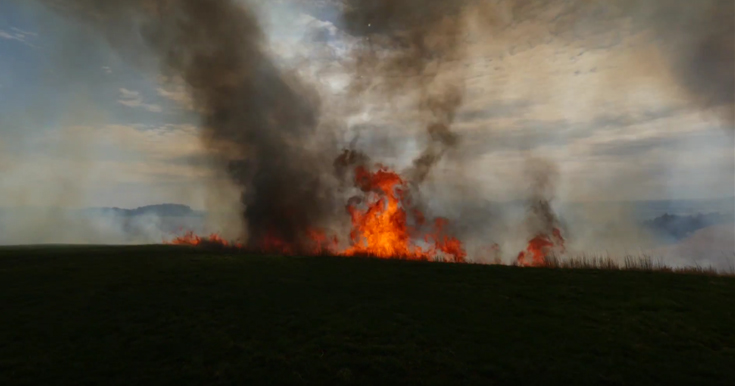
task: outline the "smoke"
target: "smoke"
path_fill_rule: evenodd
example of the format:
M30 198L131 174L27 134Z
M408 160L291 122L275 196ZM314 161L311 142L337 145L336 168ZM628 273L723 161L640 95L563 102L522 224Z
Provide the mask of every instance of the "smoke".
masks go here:
M559 177L559 173L554 164L546 160L538 158L529 158L526 162L524 175L529 183L529 197L527 203L527 213L526 224L529 234L533 236L538 235L551 235L555 229L559 229L560 225L559 220L553 210L551 205L555 196L556 182Z
M640 1L638 7L644 7L642 14L650 17L655 33L669 59L679 85L685 90L691 102L702 109L719 113L722 118L732 129L735 125L735 3L728 0L710 0L694 2L682 0L649 3Z
M563 39L580 39L586 35L594 42L596 35L618 29L622 29L645 35L651 42L650 50L660 50L667 60L667 68L657 69L662 72L671 71L675 85L684 92L690 104L702 110L718 114L731 130L735 124L735 29L735 3L728 0L707 0L694 2L685 0L661 0L644 2L632 0L602 1L519 1L509 0L511 12L516 23L547 17L552 34Z
M465 99L466 60L471 53L497 41L507 45L506 53L512 54L523 48L556 41L586 49L605 48L621 42L609 39L615 30L620 30L648 41L650 45L637 52L659 52L665 60L663 66L642 55L634 58L625 79L617 79L613 83L632 84L653 77L659 82L672 81L671 90L681 91L687 108L715 113L729 129L735 128L733 113L735 92L734 31L733 1L710 0L702 2L680 1L548 1L544 0L456 1L376 1L344 0L341 20L345 30L360 41L352 55L355 80L352 91L357 95L375 93L387 99L408 94L416 95L416 107L425 122L428 143L415 160L408 174L415 186L424 182L436 164L452 149L463 150L463 136L454 126L455 118ZM526 227L531 234L551 234L560 222L551 205L559 172L552 159L546 156L545 161L534 160L527 162L520 184L532 181L527 207ZM535 137L526 138L525 148L543 144L547 134L540 133ZM623 221L619 227L635 232L638 227L633 221ZM470 227L487 229L487 223L500 220L494 216ZM605 222L618 219L605 215L585 220ZM529 65L531 71L540 69L544 62ZM459 196L447 205L458 207ZM464 216L457 221L468 222L469 218ZM607 92L620 92L611 88Z
M336 0L342 10L341 25L348 34L363 39L354 55L357 80L354 87L361 91L378 85L393 93L396 88L419 87L423 95L435 85L431 83L439 76L451 71L462 71L457 62L463 60L469 43L468 30L478 27L488 43L522 24L537 23L545 27L515 38L515 43L522 45L557 39L569 41L586 41L593 46L607 42L601 36L617 29L650 35L653 49L664 51L677 83L687 94L691 102L703 109L723 109L732 114L735 94L735 3L728 0L707 0L695 2L684 0L660 0L643 2L632 0L598 1L540 0L462 0L449 2L440 0Z
M358 98L364 93L377 93L381 98L389 100L406 94L413 95L420 119L424 122L427 139L427 145L418 157L413 160L413 168L406 173L414 187L423 182L447 151L458 146L460 137L452 131L452 125L457 111L461 106L464 94L464 82L461 61L464 57L465 45L462 40L465 29L464 2L428 1L348 0L344 2L341 21L346 32L359 39L352 51L350 71L353 75L352 97Z
M426 128L430 141L428 147L423 151L419 157L413 160L413 166L412 181L415 183L420 183L424 181L430 172L433 166L437 164L448 150L456 147L459 142L459 136L451 130L451 126L457 111L462 101L462 95L460 89L453 87L448 87L436 96L428 96L426 100L422 101L421 107L431 112L431 116L432 120Z
M253 9L230 0L145 0L128 0L111 2L103 0L68 0L59 2L46 2L65 14L83 21L105 36L110 45L132 63L146 63L141 58L153 58L159 63L161 72L166 78L183 81L196 110L200 112L203 139L215 163L226 169L230 176L242 189L243 216L251 240L262 240L267 236L276 237L294 245L299 245L305 229L322 223L332 201L324 174L326 158L303 145L312 138L319 123L320 100L317 93L302 83L297 77L279 69L266 52L265 38Z
M118 213L109 210L57 208L20 208L0 210L0 245L44 244L48 243L61 244L158 244L185 229L201 232L206 232L202 217L196 215L168 216L158 213L149 213L137 215Z
M551 41L593 49L610 44L610 31L623 30L652 42L644 48L657 51L665 58L664 66L632 70L654 74L687 97L687 105L703 111L726 111L722 120L732 126L735 85L733 70L733 2L710 0L698 2L684 0L639 2L631 0L601 1L487 0L332 0L339 11L335 24L349 44L344 56L338 59L351 80L345 99L363 107L376 100L391 105L390 113L421 125L420 149L404 174L415 189L425 187L437 165L454 153L461 155L471 147L503 146L490 127L487 143L471 143L460 127L462 110L468 103L468 61L488 46L499 44L505 56ZM124 59L146 71L154 66L171 82L182 82L201 123L201 137L211 164L234 181L240 191L243 222L253 244L271 236L298 247L307 228L329 224L344 202L338 196L349 171L356 165L369 164L380 146L352 147L341 155L335 139L323 133L325 115L334 113L316 88L275 62L253 4L231 0L35 0L90 28L90 34L101 34ZM529 160L525 169L507 171L520 176L513 183L519 186L531 182L525 226L532 233L549 233L562 222L552 208L560 168L549 158ZM555 141L554 134L538 130L529 134L524 148ZM479 212L457 194L442 209L448 211L461 207L463 213ZM519 79L545 67L544 58L516 71ZM561 94L559 87L543 83L529 93ZM470 228L476 233L479 223L497 221L496 217L476 215ZM501 81L490 83L489 93L503 94ZM627 84L634 84L643 78L625 72ZM308 40L319 43L329 40L331 33ZM415 138L397 135L398 141L409 142ZM329 130L343 128L338 118ZM461 169L454 177L455 181L467 175Z

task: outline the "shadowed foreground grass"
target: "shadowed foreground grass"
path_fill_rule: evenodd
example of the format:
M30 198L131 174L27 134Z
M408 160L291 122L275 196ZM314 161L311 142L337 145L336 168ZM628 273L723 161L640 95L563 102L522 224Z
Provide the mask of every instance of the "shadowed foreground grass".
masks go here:
M541 269L338 258L289 258L215 253L175 247L26 247L0 249L0 385L101 384L105 385L300 384L363 384L592 385L731 385L735 375L735 278L650 272Z

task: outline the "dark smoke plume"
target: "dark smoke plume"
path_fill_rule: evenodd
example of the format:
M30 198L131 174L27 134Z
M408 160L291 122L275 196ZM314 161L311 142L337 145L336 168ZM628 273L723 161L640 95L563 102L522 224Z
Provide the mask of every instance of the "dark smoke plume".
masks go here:
M435 164L439 162L447 150L457 146L460 138L451 130L454 117L463 99L464 87L459 62L463 57L462 35L464 30L464 21L461 15L465 3L461 1L454 2L438 0L405 0L401 1L383 0L346 0L343 5L342 23L345 31L361 40L353 53L355 83L351 86L355 96L368 89L377 90L388 98L408 92L417 92L416 105L426 122L428 145L413 162L413 170L409 171L409 177L412 183L419 184L426 178ZM455 82L442 82L438 77L449 72L453 73Z
M462 102L463 96L459 88L450 86L445 89L437 96L429 96L426 101L422 101L421 106L432 113L431 122L427 127L427 131L430 141L428 147L424 150L420 156L413 161L413 172L410 177L413 182L419 183L425 180L432 168L443 156L447 150L456 146L459 141L459 136L451 130L451 126L454 120L456 113Z
M319 97L294 77L279 70L265 52L264 36L253 11L231 0L66 0L46 2L63 13L82 20L104 35L111 45L133 62L148 52L160 62L161 72L168 77L183 80L197 110L201 113L202 135L215 157L243 189L244 218L251 242L259 242L270 235L298 247L306 229L321 224L332 202L323 173L329 167L320 156L307 150L303 142L313 134L319 122Z
M529 185L529 191L530 195L527 204L527 212L526 225L529 232L533 235L552 235L555 229L560 229L560 222L553 210L551 206L555 193L555 186L558 175L558 171L554 165L548 161L536 158L531 158L526 161L525 177Z
M672 4L675 11L658 13L657 26L658 34L663 37L666 49L680 83L688 93L694 103L705 110L716 109L722 112L725 121L735 130L735 2L730 0L699 1L695 2L680 0ZM700 12L692 12L695 8Z

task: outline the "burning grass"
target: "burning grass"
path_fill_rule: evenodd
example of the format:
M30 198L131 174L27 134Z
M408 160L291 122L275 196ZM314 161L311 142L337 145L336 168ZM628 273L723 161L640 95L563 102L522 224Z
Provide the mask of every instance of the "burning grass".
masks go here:
M275 232L268 234L261 240L257 240L247 246L238 242L229 242L217 234L201 237L189 232L164 243L177 245L198 246L212 246L242 248L249 251L290 255L368 256L386 259L395 258L426 261L437 260L464 263L467 254L460 240L444 232L449 222L446 218L436 218L428 223L423 213L416 209L411 210L412 205L407 197L408 187L407 182L397 173L381 165L377 165L374 172L363 166L359 166L355 169L354 184L364 195L351 198L345 206L351 220L351 229L349 233L349 246L340 246L339 238L335 235L329 236L324 230L313 228L305 229L303 237L306 241L298 243L290 242ZM421 246L416 240L422 240Z
M449 220L440 217L427 221L426 216L412 204L409 195L409 185L400 174L378 163L372 170L363 165L355 167L353 184L362 194L350 198L344 207L352 223L347 244L341 243L338 235L330 235L322 229L308 228L303 230L302 241L296 242L288 241L275 231L268 233L260 240L255 240L246 244L239 241L228 241L216 233L206 236L199 236L190 231L163 243L212 249L236 250L246 253L298 256L333 256L463 263L471 262L475 256L469 256L461 240L448 232ZM537 196L531 202L531 211L541 223L539 229L511 264L516 266L570 269L587 269L657 271L696 274L719 275L735 275L735 255L726 270L698 266L672 268L649 256L627 256L620 260L599 256L571 256L567 253L565 237L547 199ZM491 260L495 265L502 264L499 244L491 244L480 253L495 257ZM345 164L354 154L347 152L343 154ZM543 178L540 185L546 186Z
M706 266L698 265L674 267L664 264L663 259L644 254L638 256L627 255L620 259L599 255L587 255L567 256L554 254L549 248L557 245L541 237L536 237L529 242L528 248L520 253L517 259L508 265L517 267L559 269L592 270L620 270L654 272L667 272L671 273L728 276L735 276L735 254L731 258L723 257L726 263L724 268L717 268L710 265ZM175 239L167 244L195 247L210 251L227 250L238 253L268 255L280 255L293 256L294 252L286 249L284 254L283 245L278 244L278 248L264 248L260 250L248 250L239 243L228 243L216 234L205 237L199 237L188 231L184 236ZM473 263L463 258L459 260L452 256L438 255L418 255L414 254L400 255L372 254L368 248L359 252L343 253L335 253L336 248L319 248L308 256L333 256L401 260L417 260L441 263ZM499 257L490 262L474 264L505 265Z
M467 264L444 264L376 259L323 257L301 258L249 255L214 249L153 246L149 247L32 247L0 249L0 301L6 309L0 316L0 384L395 384L457 384L498 385L547 384L728 385L735 376L735 317L730 308L735 282L732 278L652 272L656 265L644 266L635 271L615 270L603 259L574 260L572 268L610 268L593 270L535 269Z

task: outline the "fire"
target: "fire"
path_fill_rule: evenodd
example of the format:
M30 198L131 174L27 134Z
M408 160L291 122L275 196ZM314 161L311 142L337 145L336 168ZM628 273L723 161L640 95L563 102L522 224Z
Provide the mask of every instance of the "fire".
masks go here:
M423 238L425 242L432 245L425 249L415 244L411 235L419 230L408 226L408 218L405 181L396 173L380 166L377 172L372 173L361 165L355 170L355 184L367 193L367 208L361 211L355 203L348 204L347 209L352 221L352 229L349 236L353 245L339 254L347 256L365 255L383 258L401 258L415 260L428 260L436 258L439 250L455 262L465 262L466 253L459 240L444 234L443 230L449 221L441 218L435 220L434 231ZM420 211L414 211L415 222L419 228L426 220Z
M260 248L261 252L272 253L278 253L286 255L290 255L294 254L294 250L293 246L276 236L272 234L268 234L263 239L260 244Z
M339 246L338 248L339 242L336 236L329 238L324 231L312 229L307 232L309 239L313 242L312 253L315 254L338 254Z
M191 231L187 231L184 235L178 237L170 241L166 242L166 244L190 246L204 246L202 245L229 247L240 248L243 246L238 243L231 243L224 239L219 234L213 233L208 236L202 237L198 236Z
M465 262L466 253L460 240L444 233L449 221L443 218L438 218L433 221L433 229L423 236L424 247L417 245L416 241L422 238L418 237L427 220L419 210L411 210L406 198L407 184L398 174L378 165L377 172L372 172L361 166L355 170L355 185L365 193L364 199L354 198L349 201L346 208L351 219L350 246L340 249L337 236L328 237L324 231L315 229L306 229L305 233L313 246L306 252L312 254L328 254L342 256L357 256L361 255L382 258L398 258L414 260L427 260L442 259L454 262ZM216 234L202 238L188 231L186 234L173 240L169 244L196 246L203 245L213 245L242 247L242 244L231 244ZM290 255L299 253L293 246L275 236L267 236L259 242L260 251ZM408 225L410 212L415 226Z
M429 222L421 211L411 207L407 195L407 185L400 175L378 164L377 171L373 172L361 165L355 169L355 185L364 193L364 197L352 197L345 206L351 220L351 229L349 235L350 246L341 247L338 238L318 229L304 229L304 235L309 241L306 252L271 234L264 237L258 244L261 252L291 255L302 253L317 255L324 254L339 256L368 256L387 259L394 258L414 260L442 260L460 263L465 263L467 254L461 241L445 232L449 222L446 218L437 218ZM542 232L530 240L526 248L517 255L517 263L522 266L544 266L552 253L564 252L565 242L559 229L555 228L548 234ZM204 245L243 248L242 244L229 242L216 233L203 238L189 231L167 243L177 245L200 246ZM488 250L496 263L500 262L500 248L496 243ZM427 223L433 224L427 231Z
M565 251L564 240L559 229L554 228L552 232L551 236L544 234L539 234L529 241L525 251L521 251L517 258L518 264L522 266L544 266L546 263L546 259L556 250L562 253Z

